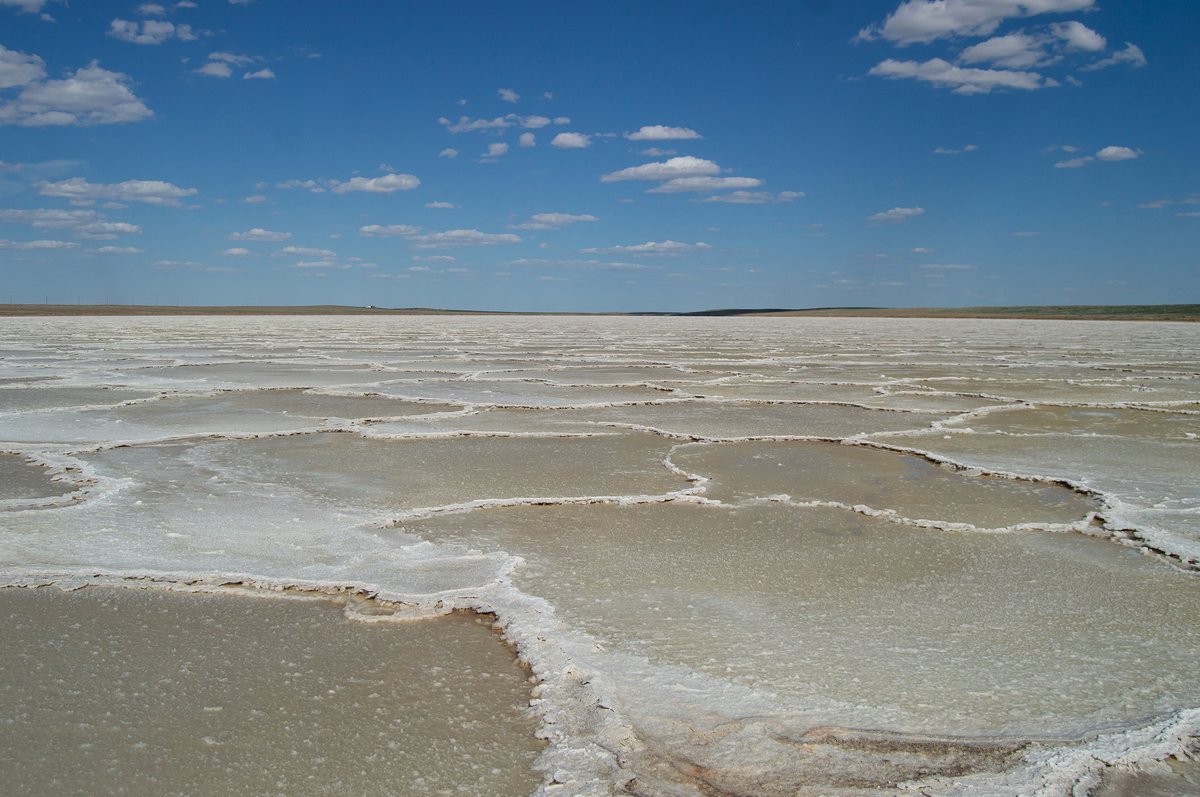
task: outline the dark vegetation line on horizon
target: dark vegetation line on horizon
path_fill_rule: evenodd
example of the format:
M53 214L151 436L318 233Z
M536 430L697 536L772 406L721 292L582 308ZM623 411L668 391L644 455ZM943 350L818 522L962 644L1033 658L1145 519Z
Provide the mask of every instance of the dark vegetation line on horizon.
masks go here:
M683 312L555 312L466 310L431 308L388 308L369 306L325 305L301 306L203 306L48 304L0 304L0 317L70 316L297 315L509 315L566 316L691 317L735 317L740 316L805 317L974 318L1039 319L1056 320L1131 320L1200 321L1200 304L1138 305L1068 305L936 308L897 308L858 306L799 308L728 308Z

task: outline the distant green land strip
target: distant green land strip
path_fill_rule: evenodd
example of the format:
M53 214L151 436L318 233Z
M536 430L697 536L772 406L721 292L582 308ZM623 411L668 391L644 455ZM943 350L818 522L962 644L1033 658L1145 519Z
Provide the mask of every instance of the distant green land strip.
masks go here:
M781 308L731 308L690 312L578 313L502 312L425 308L389 308L335 305L295 306L171 306L60 304L0 304L0 317L71 316L155 316L348 315L371 316L400 315L608 315L706 317L760 316L781 317L980 318L1011 319L1090 320L1200 321L1200 304L1148 305L1076 305L934 308L832 307L791 309Z

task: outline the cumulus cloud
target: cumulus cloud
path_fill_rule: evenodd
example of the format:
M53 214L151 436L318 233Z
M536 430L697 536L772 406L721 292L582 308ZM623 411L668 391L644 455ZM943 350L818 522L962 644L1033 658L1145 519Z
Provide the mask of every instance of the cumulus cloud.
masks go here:
M130 255L144 253L144 250L130 246L119 246L105 245L92 250L94 253L101 254Z
M672 193L694 191L708 191L730 189L741 189L754 188L762 185L762 180L756 178L738 177L693 176L673 178L649 190L648 193Z
M242 200L242 202L248 204L259 204L269 201L267 196L259 194L246 196Z
M1100 160L1112 162L1135 159L1138 157L1138 153L1128 147L1118 146L1107 146L1097 152L1096 157Z
M230 240L253 242L281 242L292 238L292 234L288 232L269 231L262 228L252 228L246 231L233 233L228 236Z
M532 147L536 145L536 137L534 133L526 132L519 135L519 143L521 147Z
M560 148L585 148L591 145L590 136L585 134L572 132L564 132L556 135L551 141L551 145Z
M968 144L959 149L949 148L939 146L933 150L933 154L950 155L954 155L973 152L979 149L978 145L972 144Z
M425 208L438 209L454 209L460 207L453 203L445 201L432 201L425 203Z
M1001 88L1027 90L1035 90L1058 85L1056 81L1046 78L1035 72L958 67L940 58L934 58L924 62L887 59L871 69L867 74L888 79L914 79L930 83L938 88L951 88L954 93L966 95L990 93L994 89Z
M549 125L552 121L549 117L534 115L533 116L521 117L517 120L520 126L527 129L539 129Z
M520 96L517 92L510 88L500 88L497 92L499 96L504 102L515 103L519 101Z
M1073 169L1083 167L1094 160L1094 156L1085 156L1081 157L1060 161L1055 163L1054 167L1058 169Z
M420 234L420 228L412 225L395 224L393 225L368 225L360 227L359 234L362 237L410 237Z
M233 247L222 251L220 254L223 256L232 257L244 257L249 256L252 254L250 250L240 247Z
M963 50L958 57L961 62L970 64L986 62L998 67L1009 69L1022 69L1030 67L1045 65L1058 59L1046 50L1054 40L1049 36L1033 36L1022 31L992 38Z
M1114 162L1135 159L1139 157L1139 152L1124 146L1106 146L1094 154L1056 162L1054 166L1059 169L1072 169L1081 168L1097 160L1109 162Z
M390 193L415 189L420 185L420 180L411 174L392 173L373 178L355 177L345 181L329 180L329 189L336 194L343 194L352 192L383 193Z
M638 131L624 134L628 140L642 141L679 140L703 138L694 130L689 128L658 125L642 126Z
M13 7L24 13L40 13L48 0L0 0L0 6L6 6Z
M1084 10L1094 6L1096 0L904 0L883 23L869 26L860 31L857 38L864 41L883 39L902 45L930 42L943 37L962 36L989 36L1005 19L1051 13L1064 13Z
M44 61L38 56L7 49L0 44L0 89L4 89L27 85L45 77L46 73Z
M337 258L336 252L327 249L297 246L286 246L273 253L271 257L304 257L328 259Z
M1068 21L1060 23L1055 23L1050 26L1051 33L1058 38L1063 41L1068 50L1086 52L1099 52L1104 50L1107 45L1105 37L1078 21Z
M784 203L793 201L798 198L805 196L804 192L784 191L774 194L767 192L758 192L742 190L736 190L726 194L711 196L699 201L706 203L749 204Z
M488 233L473 229L458 229L441 232L431 232L411 237L416 248L429 249L454 248L468 246L487 246L518 243L522 240L518 235L507 233Z
M507 143L494 143L489 145L487 151L484 153L483 158L488 159L493 159L504 155L508 152L509 146Z
M642 244L601 248L591 248L579 250L584 253L599 253L628 254L636 256L676 256L692 252L712 250L709 244L702 242L691 244L667 239L661 242L647 242Z
M193 71L196 73L212 77L223 78L228 78L232 76L232 67L227 63L216 61L210 61Z
M119 235L134 234L142 234L143 228L139 225L123 222L109 222L99 221L78 226L73 230L80 237L92 240L115 240Z
M274 79L276 76L272 70L268 68L264 68L257 71L244 73L242 78L243 80L252 79Z
M515 116L510 115L488 119L473 119L462 115L457 123L451 122L447 117L440 117L438 121L452 133L460 133L487 130L496 130L511 127L515 122Z
M575 223L584 222L595 222L599 219L591 214L539 213L530 217L529 221L516 225L512 225L511 229L528 230L542 230L559 229Z
M1127 42L1125 48L1114 53L1109 57L1096 61L1081 68L1081 71L1094 71L1124 63L1136 68L1145 67L1147 60L1142 50L1134 44Z
M129 180L112 184L101 184L91 183L80 177L57 182L40 182L35 185L41 195L65 198L78 202L85 202L100 199L109 199L163 206L179 206L183 198L194 195L199 192L194 188L183 188L168 182L156 180Z
M896 223L901 223L921 215L925 213L925 209L918 207L907 208L903 207L897 207L889 210L877 213L868 217L868 221L873 224Z
M624 169L604 175L600 178L602 182L612 182L630 180L671 180L677 178L700 176L709 176L719 174L721 168L715 162L690 156L679 156L660 162L654 162Z
M0 103L0 125L43 126L85 126L133 122L151 117L153 113L130 89L128 75L103 69L95 61L60 80L45 80L44 62L39 57L8 50L0 46L0 88L22 87L17 98Z
M452 159L458 157L459 151L452 148L445 148L439 152L438 156Z
M95 221L100 217L95 210L66 210L41 208L43 209L10 209L0 210L0 221L27 224L38 229L73 229Z
M16 242L5 239L0 239L0 249L23 250L23 251L40 250L78 249L80 245L74 242L51 240L36 240L32 241Z
M143 45L158 45L172 38L184 41L193 41L197 38L189 25L183 24L177 26L169 21L153 20L132 21L120 19L113 19L107 35L122 41Z

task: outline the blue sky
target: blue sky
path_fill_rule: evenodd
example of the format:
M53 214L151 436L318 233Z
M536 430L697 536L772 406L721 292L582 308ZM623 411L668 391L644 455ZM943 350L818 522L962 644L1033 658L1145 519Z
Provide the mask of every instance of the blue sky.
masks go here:
M1199 5L1195 0L919 0L542 3L226 0L144 3L0 0L0 301L179 304L363 304L505 310L590 311L690 310L721 307L910 306L1200 302Z

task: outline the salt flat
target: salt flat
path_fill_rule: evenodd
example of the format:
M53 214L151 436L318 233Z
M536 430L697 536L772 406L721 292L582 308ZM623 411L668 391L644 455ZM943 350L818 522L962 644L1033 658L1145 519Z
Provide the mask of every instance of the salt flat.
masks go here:
M113 640L124 638L87 599L43 596L84 586L203 590L211 617L240 616L233 590L353 596L349 619L286 621L354 657L368 652L332 626L432 617L458 609L494 615L505 638L481 640L490 664L441 664L443 681L481 700L510 645L535 678L529 729L471 720L481 739L516 733L527 752L547 743L515 788L546 794L930 794L1063 793L1102 774L1122 786L1105 764L1151 763L1192 750L1200 728L1200 580L1200 462L1200 329L1171 323L799 318L250 317L0 319L0 577L11 586L42 586L39 612L21 626L35 645L50 644L60 617L92 617ZM68 668L51 683L4 676L5 693L27 702L38 689L120 713ZM254 636L247 623L231 623L224 646ZM331 725L356 734L366 721L346 714ZM18 776L35 792L46 776L27 766ZM421 627L435 638L453 636L441 618ZM312 672L333 684L341 677L332 662ZM187 624L162 612L144 623ZM396 736L405 756L423 742ZM140 767L133 752L112 766Z

